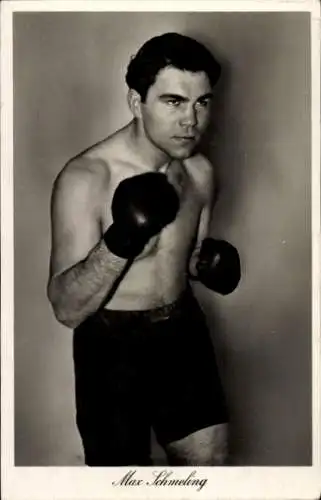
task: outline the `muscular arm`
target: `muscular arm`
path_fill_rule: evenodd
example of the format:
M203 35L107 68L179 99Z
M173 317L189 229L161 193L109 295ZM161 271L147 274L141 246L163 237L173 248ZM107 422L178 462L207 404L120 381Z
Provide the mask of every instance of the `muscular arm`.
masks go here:
M97 175L80 166L74 165L61 174L55 182L52 195L51 212L52 243L50 263L50 270L47 293L57 319L66 326L74 328L99 308L126 266L127 260L120 258L108 251L101 234L99 210L101 206L101 192L107 189L101 190L101 185L97 180Z
M209 161L202 157L199 168L204 170L200 176L198 182L200 193L202 200L202 206L195 246L192 253L189 263L189 272L192 277L197 276L196 267L196 263L197 263L201 246L204 239L209 236L211 219L215 201L215 179L213 166L209 162Z

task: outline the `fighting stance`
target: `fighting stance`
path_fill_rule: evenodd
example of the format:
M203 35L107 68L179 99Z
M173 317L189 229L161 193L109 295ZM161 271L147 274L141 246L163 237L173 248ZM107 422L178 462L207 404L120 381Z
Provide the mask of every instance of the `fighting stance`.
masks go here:
M189 279L198 280L214 292L228 294L236 288L240 278L240 264L237 250L228 242L215 240L209 236L209 224L214 202L214 178L212 165L196 149L209 122L213 89L220 75L220 66L205 47L192 39L175 33L169 33L151 39L142 46L127 68L128 103L134 119L117 132L73 158L61 171L54 183L51 208L52 242L48 296L58 321L73 330L73 354L74 358L77 424L84 448L85 463L89 466L151 465L150 434L152 427L171 465L223 465L226 459L228 415L213 348L204 315L193 294Z

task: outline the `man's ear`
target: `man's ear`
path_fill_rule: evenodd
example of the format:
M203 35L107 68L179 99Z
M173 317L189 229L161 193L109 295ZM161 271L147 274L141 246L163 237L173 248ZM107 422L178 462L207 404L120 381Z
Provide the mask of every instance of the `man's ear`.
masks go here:
M127 99L128 105L132 113L135 118L140 118L141 116L141 97L139 93L135 90L134 89L130 89L128 90Z

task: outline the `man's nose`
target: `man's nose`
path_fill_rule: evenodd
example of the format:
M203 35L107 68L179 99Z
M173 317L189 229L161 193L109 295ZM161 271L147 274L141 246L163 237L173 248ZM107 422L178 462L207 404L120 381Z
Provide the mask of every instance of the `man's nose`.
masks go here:
M187 127L185 126L194 127L197 125L197 115L194 106L187 106L183 115L181 118L181 125Z

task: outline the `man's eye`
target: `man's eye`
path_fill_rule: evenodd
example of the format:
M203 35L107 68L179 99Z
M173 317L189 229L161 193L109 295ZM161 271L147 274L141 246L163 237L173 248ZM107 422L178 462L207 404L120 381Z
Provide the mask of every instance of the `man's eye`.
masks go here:
M208 107L209 105L209 100L201 100L200 102L199 100L199 105L202 107Z
M167 103L172 106L177 106L179 105L181 101L176 99L169 99L168 98Z

